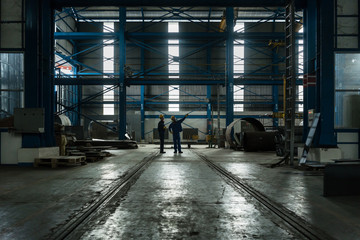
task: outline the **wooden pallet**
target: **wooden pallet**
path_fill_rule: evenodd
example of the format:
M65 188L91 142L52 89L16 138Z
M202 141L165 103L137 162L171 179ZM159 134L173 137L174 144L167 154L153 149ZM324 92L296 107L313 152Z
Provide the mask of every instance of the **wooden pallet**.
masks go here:
M86 163L86 157L84 156L52 156L54 157L49 157L35 158L34 163L34 167L38 167L40 165L51 165L52 168L55 168L59 166L60 165L64 165L66 166L79 164L81 165L85 165Z

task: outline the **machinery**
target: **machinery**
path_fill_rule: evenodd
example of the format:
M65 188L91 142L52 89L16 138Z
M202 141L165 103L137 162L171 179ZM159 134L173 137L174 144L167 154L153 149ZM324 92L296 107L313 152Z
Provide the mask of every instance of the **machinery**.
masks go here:
M275 142L274 140L276 132L266 132L264 127L262 123L254 118L243 118L237 120L233 122L227 127L225 136L227 141L231 148L238 150L251 151L275 151Z

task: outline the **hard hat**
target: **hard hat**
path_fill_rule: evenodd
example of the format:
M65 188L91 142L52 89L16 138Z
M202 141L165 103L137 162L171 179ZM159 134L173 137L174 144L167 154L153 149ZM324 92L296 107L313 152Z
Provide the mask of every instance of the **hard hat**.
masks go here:
M159 118L164 118L164 116L165 115L161 114L160 113Z
M171 116L171 120L175 120L175 116Z

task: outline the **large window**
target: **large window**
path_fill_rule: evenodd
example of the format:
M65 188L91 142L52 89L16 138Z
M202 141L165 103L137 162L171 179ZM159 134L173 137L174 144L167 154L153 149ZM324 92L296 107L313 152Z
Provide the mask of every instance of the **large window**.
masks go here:
M234 43L234 78L239 78L244 72L244 40L235 40ZM236 102L240 102L244 100L244 85L234 85L234 112L243 112L244 110L244 104ZM244 23L237 23L234 28L234 32L244 32Z
M103 43L104 44L103 51L103 72L106 73L114 73L114 40L104 40ZM103 87L105 92L103 96L103 100L106 101L110 101L108 102L114 101L114 90L109 91L105 91L112 86L108 85L104 85ZM103 104L103 114L106 115L114 115L114 104ZM103 28L103 32L114 32L114 23L112 22L105 22ZM104 78L110 77L105 75L104 74Z
M360 128L360 53L339 53L335 55L335 127L346 128Z
M179 72L179 62L175 59L179 57L179 40L168 40L168 45L169 61L172 61L169 65L169 69L168 70L170 79L179 78L178 74ZM180 102L180 98L179 85L170 85L169 88L169 101L174 103L169 104L168 109L170 111L179 111L179 104L175 102ZM179 23L177 22L169 22L168 25L168 32L179 32Z
M14 108L20 108L24 106L24 58L22 53L0 53L0 93L1 91L0 100L0 118L8 117L12 115Z

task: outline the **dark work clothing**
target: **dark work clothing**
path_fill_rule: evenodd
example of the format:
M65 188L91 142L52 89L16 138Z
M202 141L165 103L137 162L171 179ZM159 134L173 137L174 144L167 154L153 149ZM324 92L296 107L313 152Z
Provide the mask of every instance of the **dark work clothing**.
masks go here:
M164 150L164 140L165 130L165 126L164 121L160 120L158 124L158 129L160 141L160 152L163 152Z
M158 129L160 136L161 134L164 135L165 131L165 127L164 129L165 126L164 121L160 120L158 124Z
M182 118L182 119L172 122L169 127L169 131L172 131L173 134L174 150L177 151L181 152L181 145L180 132L182 132L182 128L181 124L185 119L187 117Z
M179 134L181 131L182 133L182 128L181 124L185 119L187 117L185 117L181 119L171 123L169 127L169 131L172 131L174 135Z
M178 135L173 135L174 151L177 151L181 152L181 143L180 134L176 134Z

